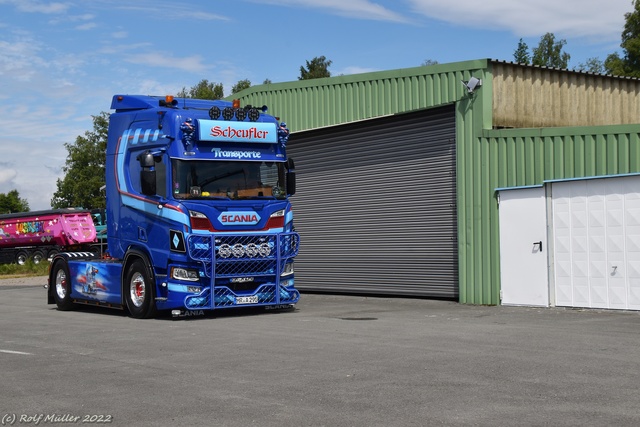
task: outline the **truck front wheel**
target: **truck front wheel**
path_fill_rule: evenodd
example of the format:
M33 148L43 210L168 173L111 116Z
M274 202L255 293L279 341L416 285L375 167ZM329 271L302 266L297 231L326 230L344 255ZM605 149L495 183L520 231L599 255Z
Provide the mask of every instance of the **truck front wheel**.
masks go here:
M53 289L52 289L55 302L59 310L64 311L70 310L73 305L71 298L71 287L69 271L66 263L62 260L58 260L53 267L52 271L53 285Z
M127 307L132 316L136 318L149 318L155 316L156 312L154 297L154 283L143 261L138 259L133 262L129 267L127 271L124 289L125 298Z

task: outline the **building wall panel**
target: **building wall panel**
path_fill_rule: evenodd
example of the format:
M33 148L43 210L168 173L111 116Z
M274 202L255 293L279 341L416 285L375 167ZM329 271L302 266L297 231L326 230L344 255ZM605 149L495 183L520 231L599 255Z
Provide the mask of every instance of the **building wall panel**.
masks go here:
M494 61L491 66L493 77L493 126L499 128L520 128L611 125L637 123L640 118L640 79L620 78L596 74L553 69L542 67L529 67L516 64Z
M458 141L458 218L460 302L476 304L499 304L500 276L499 256L498 205L495 189L541 185L546 181L620 175L640 172L640 124L615 126L576 128L525 129L483 130L480 137L465 141Z
M243 105L268 105L269 113L282 118L293 132L314 129L399 113L454 103L466 94L461 80L467 80L472 76L484 80L489 60L478 60L457 63L418 67L381 72L254 86L232 96L240 98Z

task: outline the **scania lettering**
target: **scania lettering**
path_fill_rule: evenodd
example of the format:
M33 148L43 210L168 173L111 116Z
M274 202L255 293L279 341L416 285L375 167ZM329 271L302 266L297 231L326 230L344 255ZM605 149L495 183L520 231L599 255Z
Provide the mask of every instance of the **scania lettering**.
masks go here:
M241 106L235 102L129 95L117 95L112 98L108 135L106 165L106 251L102 254L67 252L57 254L51 259L47 288L48 302L63 310L70 310L77 304L97 305L126 310L135 318L150 318L162 310L183 317L218 309L253 306L272 308L289 307L298 302L300 295L294 284L294 263L300 239L293 226L293 215L289 199L296 187L294 162L285 155L289 132L285 123L266 113L266 107Z
M255 224L259 222L259 217L255 214L251 214L233 213L231 214L221 214L219 218L221 223L227 223L248 224Z

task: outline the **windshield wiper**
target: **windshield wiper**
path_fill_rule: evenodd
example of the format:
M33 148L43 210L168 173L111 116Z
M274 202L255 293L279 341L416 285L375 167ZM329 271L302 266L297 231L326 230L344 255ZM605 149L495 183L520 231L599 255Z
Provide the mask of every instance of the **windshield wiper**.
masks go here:
M240 173L244 173L242 169L238 169L240 170L228 172L224 174L206 179L198 184L199 187L203 187L218 180L232 176Z

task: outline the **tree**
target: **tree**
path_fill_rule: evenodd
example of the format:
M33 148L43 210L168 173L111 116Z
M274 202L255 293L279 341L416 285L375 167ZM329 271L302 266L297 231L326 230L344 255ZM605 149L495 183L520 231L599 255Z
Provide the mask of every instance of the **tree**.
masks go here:
M89 209L105 207L105 198L101 188L105 182L105 166L109 113L101 112L98 116L93 116L93 131L87 131L84 136L77 136L75 143L65 143L68 154L63 170L65 177L57 180L57 189L52 198L51 206L55 208L78 207Z
M222 99L224 95L223 85L220 83L210 82L205 78L198 83L187 91L187 89L183 87L181 91L176 96L186 98L205 99L212 100Z
M587 59L585 63L580 63L577 68L578 71L588 72L598 74L603 74L605 71L605 67L603 61L596 57L592 57Z
M189 94L186 88L186 87L183 86L182 89L175 95L179 98L189 98Z
M18 191L14 189L10 191L6 194L0 192L0 213L7 213L26 212L30 211L28 203L25 199L20 198Z
M621 37L622 41L620 45L623 50L623 57L616 53L610 54L604 62L604 66L607 73L616 75L634 77L640 77L640 0L633 0L634 11L625 14L626 21Z
M528 65L531 61L528 45L524 42L522 38L520 38L517 48L514 52L514 62L520 64L524 64Z
M566 69L571 56L562 50L566 43L566 39L556 40L553 33L547 33L541 37L538 47L533 48L532 63L534 65Z
M272 82L270 79L266 78L263 82L263 84L271 84Z
M607 74L615 75L620 76L630 76L631 71L626 68L624 60L617 52L612 54L608 55L604 62L604 67Z
M251 87L251 83L249 79L246 79L238 81L232 88L231 91L232 95L241 91L250 87Z
M306 61L306 70L304 66L300 66L300 77L297 78L300 80L304 80L320 78L328 77L332 76L328 69L328 67L332 64L332 60L327 60L325 56L314 57L311 61Z

